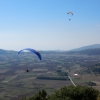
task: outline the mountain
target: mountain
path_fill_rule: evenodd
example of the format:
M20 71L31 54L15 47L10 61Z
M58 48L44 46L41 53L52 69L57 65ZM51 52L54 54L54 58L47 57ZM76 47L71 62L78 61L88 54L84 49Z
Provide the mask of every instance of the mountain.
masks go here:
M68 51L65 53L70 54L80 54L85 55L83 54L90 55L100 55L100 48L91 48L93 49L88 49L77 51Z
M6 50L0 49L0 55L4 55L8 54L8 51Z
M38 51L42 54L80 54L85 55L83 54L90 55L100 55L100 44L95 44L87 46L86 46L75 49L68 51L55 50L51 50L43 51L44 50ZM2 55L7 56L14 56L18 54L18 51L8 50L6 50L0 49L0 55L4 56ZM30 52L23 52L23 55L25 53L26 54L30 54Z
M71 51L79 51L89 49L100 48L100 44L94 44L92 45L84 46L82 47L70 50Z
M17 54L17 51L9 50L0 49L0 55L6 55Z

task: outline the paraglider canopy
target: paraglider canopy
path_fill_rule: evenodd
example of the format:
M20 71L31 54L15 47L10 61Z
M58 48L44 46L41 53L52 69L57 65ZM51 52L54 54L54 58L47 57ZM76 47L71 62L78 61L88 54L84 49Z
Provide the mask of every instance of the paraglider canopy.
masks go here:
M73 12L69 12L66 14L70 14L73 15Z
M29 48L26 48L21 50L17 53L19 54L23 51L26 50L30 51L36 54L39 58L41 61L42 58L39 52L33 49Z

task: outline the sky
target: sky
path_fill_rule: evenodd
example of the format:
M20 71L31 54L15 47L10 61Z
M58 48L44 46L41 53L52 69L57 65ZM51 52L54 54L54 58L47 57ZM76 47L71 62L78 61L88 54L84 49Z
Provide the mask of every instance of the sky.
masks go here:
M38 50L69 50L80 47L93 44L100 44L100 0L0 0L0 49L11 50L17 50L17 51L24 48L32 48ZM66 13L71 11L75 15L71 16L73 15ZM70 21L68 20L71 19Z

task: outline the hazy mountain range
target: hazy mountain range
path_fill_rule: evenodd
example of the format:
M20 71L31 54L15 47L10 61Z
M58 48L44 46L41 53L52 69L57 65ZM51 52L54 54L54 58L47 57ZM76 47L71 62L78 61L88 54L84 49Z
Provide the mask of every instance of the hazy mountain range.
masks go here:
M54 52L58 53L62 53L73 54L82 54L95 55L99 54L100 56L100 44L95 44L91 45L85 46L78 48L67 51L55 50L49 50L47 51L41 50L40 53L47 53L45 54L50 53L56 53ZM17 51L10 50L6 50L0 49L0 55L7 55L11 54L9 55L13 54L13 55L17 54Z
M100 44L92 44L94 45L90 45L77 48L70 50L71 51L79 51L83 50L90 49L100 48Z

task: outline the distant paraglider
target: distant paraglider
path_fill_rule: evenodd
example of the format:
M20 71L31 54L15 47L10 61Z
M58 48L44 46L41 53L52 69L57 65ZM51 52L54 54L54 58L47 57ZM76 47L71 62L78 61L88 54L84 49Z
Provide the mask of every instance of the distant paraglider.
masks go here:
M67 12L67 14L69 14L73 15L73 12ZM71 20L70 18L69 21Z
M70 14L73 15L73 12L69 12L66 14Z

